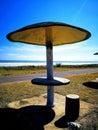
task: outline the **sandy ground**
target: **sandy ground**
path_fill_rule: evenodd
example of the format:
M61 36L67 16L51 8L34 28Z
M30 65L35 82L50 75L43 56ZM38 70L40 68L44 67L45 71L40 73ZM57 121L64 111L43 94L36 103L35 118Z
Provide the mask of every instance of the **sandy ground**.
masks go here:
M26 106L33 105L46 105L47 95L45 94L40 95L39 97L35 97L24 99L23 99L19 101L12 102L8 104L9 107L18 109L19 108ZM59 94L55 93L54 98L54 104L55 106L53 108L57 116L59 115L63 115L65 112L65 106L66 100L66 96L63 96ZM94 107L94 105L83 101L80 101L80 116L83 116L84 115Z
M63 96L59 94L55 93L54 97L55 107L54 105L53 109L55 112L55 117L52 122L48 124L45 126L45 130L49 130L54 129L52 130L62 129L60 128L56 128L56 126L54 126L54 122L65 115L65 110L66 96ZM47 95L45 94L40 95L39 97L35 97L24 99L23 99L19 101L12 102L8 104L8 107L12 108L16 108L16 109L27 106L34 105L46 105L47 99ZM94 105L89 103L83 102L85 101L80 101L80 109L79 118L84 117L86 116L84 115L88 115L86 114L91 112L89 111L92 111L94 107ZM82 119L82 123L84 121L86 121Z

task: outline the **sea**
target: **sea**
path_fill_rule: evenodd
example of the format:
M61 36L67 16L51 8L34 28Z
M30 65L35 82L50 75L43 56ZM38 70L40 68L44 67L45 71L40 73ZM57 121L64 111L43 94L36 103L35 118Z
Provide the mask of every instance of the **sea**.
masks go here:
M30 61L24 60L26 61L14 60L0 60L0 67L4 67L15 66L46 66L46 61ZM56 64L65 65L80 65L93 64L98 64L98 61L53 61L53 65L58 65Z

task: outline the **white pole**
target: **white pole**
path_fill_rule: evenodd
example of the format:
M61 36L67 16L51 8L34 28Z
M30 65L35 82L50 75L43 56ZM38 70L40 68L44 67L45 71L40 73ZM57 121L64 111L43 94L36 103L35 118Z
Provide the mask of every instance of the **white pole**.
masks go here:
M51 41L47 41L46 44L46 49L47 63L47 80L53 80L53 47ZM52 107L54 106L54 86L47 86L47 106Z

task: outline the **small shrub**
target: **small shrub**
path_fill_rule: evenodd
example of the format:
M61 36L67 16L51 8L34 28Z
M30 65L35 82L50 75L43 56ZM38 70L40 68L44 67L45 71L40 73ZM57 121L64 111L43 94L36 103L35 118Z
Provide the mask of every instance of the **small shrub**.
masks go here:
M58 63L54 66L57 67L61 67L62 66L61 63Z
M88 96L85 96L81 99L86 102L87 102L89 98Z

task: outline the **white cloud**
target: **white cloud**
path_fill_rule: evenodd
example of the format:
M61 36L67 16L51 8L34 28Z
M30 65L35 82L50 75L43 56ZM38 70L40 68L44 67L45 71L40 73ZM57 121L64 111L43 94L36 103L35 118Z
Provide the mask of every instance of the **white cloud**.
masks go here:
M87 42L83 42L83 43L72 44L68 44L60 46L57 46L53 47L53 60L62 61L60 60L64 61L65 59L65 61L78 60L98 60L98 56L96 56L92 55L96 52L97 52L97 48L95 47L94 47L90 42L89 47ZM14 46L5 46L2 48L0 48L0 59L4 59L8 60L6 59L21 60L45 60L46 62L46 47L44 46L31 45L25 44L14 44Z

